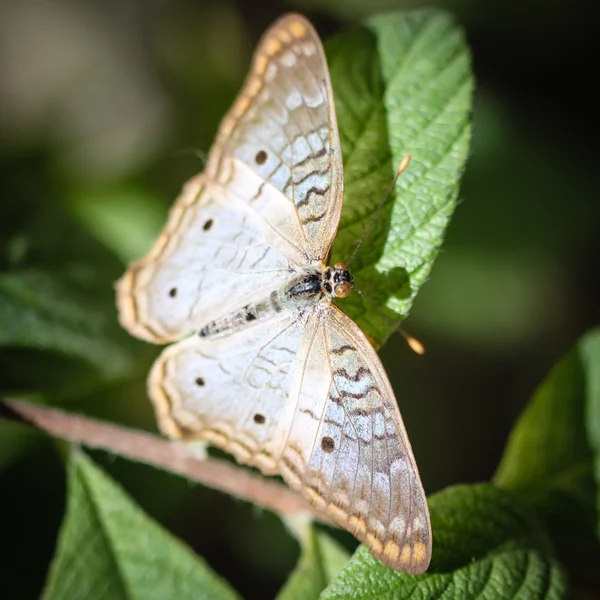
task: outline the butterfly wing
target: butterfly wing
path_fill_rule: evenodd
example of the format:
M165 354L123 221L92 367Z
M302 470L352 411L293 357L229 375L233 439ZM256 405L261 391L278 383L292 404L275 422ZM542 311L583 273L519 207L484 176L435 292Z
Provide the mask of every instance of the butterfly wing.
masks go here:
M287 240L274 229L264 227L265 221L260 212L254 210L229 191L203 174L189 181L171 211L167 224L147 256L131 265L117 284L117 298L120 322L131 334L151 342L164 343L176 340L206 324L209 314L213 319L264 297L288 280L292 263L285 252ZM267 205L267 198L262 206L271 216L280 214L285 218L285 203Z
M326 59L319 37L310 23L300 15L292 14L277 21L264 35L256 51L251 71L239 98L223 121L209 160L208 170L215 173L223 169L223 163L232 158L232 170L250 171L259 184L282 193L291 202L304 235L303 246L308 262L321 262L327 254L337 230L342 207L343 181L342 159L333 96Z
M148 381L150 397L153 403L161 431L168 436L192 440L204 440L234 455L239 462L259 467L266 473L277 473L277 450L273 446L274 434L280 423L289 393L304 325L291 311L283 311L271 319L259 321L228 336L205 339L195 335L165 349L153 367Z
M267 31L257 50L246 85L222 123L204 173L188 182L173 208L166 226L147 256L130 267L117 286L120 321L130 333L148 341L163 343L176 340L203 325L207 314L214 318L267 295L290 278L290 272L323 261L335 235L341 210L343 181L342 163L331 87L326 62L319 39L311 25L303 17L291 15L282 19Z
M317 324L307 324L305 337L299 353L303 367L297 371L292 389L295 399L289 402L277 445L283 448L280 467L284 479L339 525L347 529L368 547L377 559L397 570L410 573L422 573L428 568L431 554L431 532L427 502L407 435L386 373L376 353L358 326L332 304L312 316Z

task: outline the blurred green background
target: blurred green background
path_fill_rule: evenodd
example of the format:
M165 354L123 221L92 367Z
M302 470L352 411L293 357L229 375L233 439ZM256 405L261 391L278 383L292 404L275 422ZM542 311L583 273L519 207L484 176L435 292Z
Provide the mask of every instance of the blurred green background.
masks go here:
M406 327L428 346L424 358L412 354L398 335L380 352L393 380L427 492L431 493L453 483L490 479L513 422L542 376L585 330L599 322L600 206L597 189L599 112L589 82L600 57L599 24L582 1L494 1L308 0L284 1L218 0L26 0L20 3L2 0L0 10L0 393L38 399L101 418L155 431L154 420L145 395L144 377L157 349L131 339L117 326L112 287L127 262L144 253L184 181L200 170L218 124L242 84L257 37L279 15L293 9L307 14L324 39L376 11L434 6L450 9L464 26L473 52L476 83L473 144L458 208L430 280L417 299ZM271 597L297 560L297 544L276 517L223 495L154 470L98 453L93 457L112 473L146 511L191 545L245 597ZM63 446L16 425L0 422L0 597L36 598L42 587L64 509Z

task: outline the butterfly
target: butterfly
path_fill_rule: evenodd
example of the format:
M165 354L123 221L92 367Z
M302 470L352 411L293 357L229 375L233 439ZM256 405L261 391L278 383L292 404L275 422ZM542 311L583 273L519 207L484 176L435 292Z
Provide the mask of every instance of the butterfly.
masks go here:
M333 95L325 56L318 34L304 17L293 14L281 18L263 34L244 88L222 122L203 172L188 182L172 208L167 223L147 256L131 265L117 285L120 323L133 335L153 343L177 342L165 348L150 371L148 387L161 431L170 437L206 441L234 455L238 462L258 467L265 475L278 474L328 518L366 544L377 559L400 572L419 573L426 571L431 557L431 530L427 502L407 435L385 369L363 331L331 301L349 295L354 282L346 264L326 265L339 222L343 199L343 165Z

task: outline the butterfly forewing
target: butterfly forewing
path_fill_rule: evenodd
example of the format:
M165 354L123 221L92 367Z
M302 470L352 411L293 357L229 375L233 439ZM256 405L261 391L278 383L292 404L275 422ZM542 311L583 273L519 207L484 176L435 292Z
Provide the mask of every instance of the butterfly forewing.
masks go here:
M413 573L423 572L429 564L431 548L431 535L427 503L410 446L389 381L376 353L356 324L335 307L331 305L313 317L319 322L314 328L307 327L304 345L307 354L295 388L299 396L291 398L281 464L284 478L320 509L366 544L377 558L396 569Z
M252 69L245 86L234 106L223 121L209 160L209 171L222 169L222 162L234 157L234 169L247 169L254 173L265 193L271 188L283 193L294 208L304 236L302 247L309 263L322 261L330 247L339 222L342 201L343 173L337 124L327 64L319 37L307 21L295 14L281 19L265 34L255 54Z

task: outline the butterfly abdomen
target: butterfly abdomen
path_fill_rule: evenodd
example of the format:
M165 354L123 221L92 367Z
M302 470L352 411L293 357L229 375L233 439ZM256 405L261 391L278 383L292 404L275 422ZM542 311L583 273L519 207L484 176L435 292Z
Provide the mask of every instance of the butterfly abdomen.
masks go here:
M249 304L236 311L218 319L212 321L200 329L199 336L203 338L214 337L218 335L224 335L229 334L255 321L260 317L264 315L262 310L263 304Z
M304 310L315 305L329 295L324 288L324 275L317 271L310 271L294 279L280 289L272 291L268 298L262 301L245 305L241 308L208 323L199 330L199 336L203 338L211 338L217 336L228 335L259 320L276 313L280 313L285 310Z

